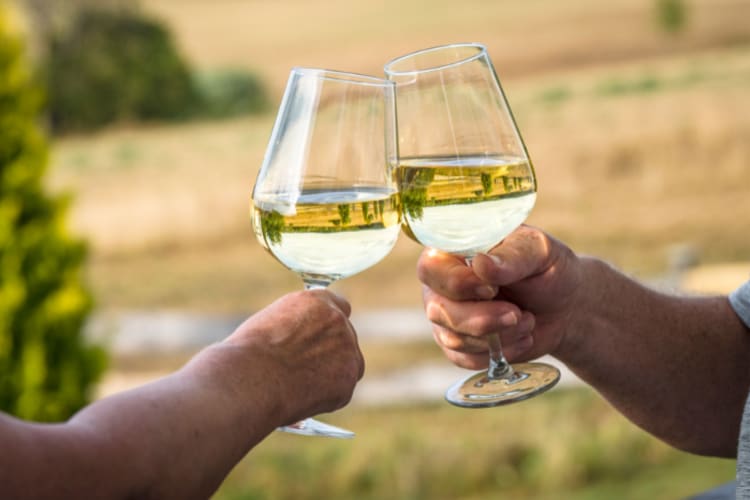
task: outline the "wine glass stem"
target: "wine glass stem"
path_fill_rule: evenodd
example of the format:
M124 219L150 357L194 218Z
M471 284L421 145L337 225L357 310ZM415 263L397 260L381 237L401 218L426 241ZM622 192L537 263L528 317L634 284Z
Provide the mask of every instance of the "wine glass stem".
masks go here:
M503 354L499 336L498 334L491 334L487 336L489 345L489 365L487 375L488 379L492 380L507 379L511 378L514 372L512 367L507 361Z
M500 338L498 334L489 334L487 337L489 348L489 364L487 372L487 378L491 380L512 379L514 372L513 368L503 355ZM465 261L467 266L471 267L472 256L466 256Z
M330 281L317 278L304 277L304 289L307 290L324 289L328 287L330 283Z

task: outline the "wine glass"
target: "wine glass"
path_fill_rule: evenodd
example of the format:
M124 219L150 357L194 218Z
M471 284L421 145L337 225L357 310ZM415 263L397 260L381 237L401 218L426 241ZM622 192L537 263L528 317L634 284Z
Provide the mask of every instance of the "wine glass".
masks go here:
M376 264L390 252L400 234L400 209L395 174L397 154L394 83L387 80L370 76L312 68L292 68L270 139L252 194L253 226L257 239L281 264L301 276L306 290L326 287L336 280L350 276ZM279 429L292 433L345 438L354 437L352 432L311 419L307 419Z
M521 224L534 206L537 188L533 167L485 47L476 43L460 43L425 49L392 60L384 66L388 79L396 83L397 117L400 156L397 176L403 212L404 230L413 239L424 246L464 257L468 265L477 253L487 252ZM490 356L489 368L455 384L445 394L449 402L462 407L490 407L527 399L553 387L561 375L555 367L541 363L524 363L511 366L503 355L498 334L488 336Z

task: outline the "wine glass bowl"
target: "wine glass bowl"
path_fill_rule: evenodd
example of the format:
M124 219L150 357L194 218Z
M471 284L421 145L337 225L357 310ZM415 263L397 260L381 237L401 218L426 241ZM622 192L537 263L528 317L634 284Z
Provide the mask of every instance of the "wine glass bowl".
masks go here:
M430 158L406 158L401 161L397 175L402 198L404 220L414 238L425 246L467 257L488 251L523 222L533 207L536 197L536 186L532 170L527 160L497 156L470 156L459 158L436 157Z
M350 276L370 267L384 258L390 251L399 233L399 203L397 192L370 186L359 186L355 189L328 187L314 188L302 187L294 205L274 197L259 198L254 202L253 215L254 226L263 245L284 266L300 275L307 284L325 286L334 281Z
M464 257L469 264L475 254L487 252L523 223L535 204L537 187L534 169L487 51L482 44L466 43L424 49L392 60L385 67L386 77L396 84L399 161L397 176L403 212L404 232L424 246ZM540 363L527 363L513 367L503 357L498 334L487 336L490 353L489 369L458 382L446 394L446 399L456 405L466 407L488 407L519 401L548 390L559 381L559 371L552 366Z
M400 201L394 174L397 160L394 84L384 79L364 75L312 68L294 68L291 72L264 159L252 193L252 221L255 234L261 245L283 265L300 276L306 289L322 288L337 280L353 275L377 263L390 252L400 233ZM281 430L302 434L351 437L351 432L309 419Z

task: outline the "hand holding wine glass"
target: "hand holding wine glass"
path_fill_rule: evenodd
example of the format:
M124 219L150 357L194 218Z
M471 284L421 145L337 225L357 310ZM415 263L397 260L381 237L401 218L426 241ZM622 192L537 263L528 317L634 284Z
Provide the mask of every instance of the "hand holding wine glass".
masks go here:
M386 80L369 76L310 68L294 68L291 73L265 157L253 191L253 226L258 240L279 262L302 278L306 289L324 288L334 281L353 275L377 263L391 251L400 231L399 199L394 174L397 159L395 121L394 84ZM310 419L281 429L298 434L352 437L353 433Z
M534 171L486 49L481 44L455 44L423 50L394 59L385 66L386 76L396 83L400 158L397 176L402 200L405 229L408 235L424 246L464 257L468 264L476 254L487 252L521 224L534 206L537 188ZM490 351L490 366L486 372L474 375L450 388L446 394L447 401L462 407L488 407L519 401L548 390L559 380L559 370L546 364L533 363L511 366L503 355L498 334L487 335Z

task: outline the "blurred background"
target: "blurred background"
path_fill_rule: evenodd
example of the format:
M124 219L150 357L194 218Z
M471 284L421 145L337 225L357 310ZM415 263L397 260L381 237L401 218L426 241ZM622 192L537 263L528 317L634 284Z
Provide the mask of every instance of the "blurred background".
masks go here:
M475 41L487 45L537 171L540 197L528 223L542 227L581 253L596 254L651 285L694 293L726 293L750 275L750 0L501 0L352 2L348 0L8 0L0 3L0 27L23 40L25 61L46 136L49 160L38 160L40 189L63 202L56 220L69 229L66 238L89 249L72 264L86 298L70 302L85 340L71 333L71 342L95 342L100 348L82 364L83 398L101 397L175 370L199 348L226 335L244 317L302 285L255 242L249 219L249 197L291 66L311 66L381 75L384 62L406 52L450 42ZM594 393L566 373L563 384L545 396L512 407L475 411L454 408L441 401L441 391L457 375L433 344L421 311L421 296L414 270L420 247L403 237L391 255L374 267L334 286L352 302L369 369L350 407L323 419L357 431L356 440L345 442L273 434L237 466L215 497L221 499L596 499L680 499L734 478L734 461L696 457L671 450L626 422ZM17 413L35 418L28 396ZM413 389L401 383L406 375L420 381ZM56 413L44 410L39 418L54 419ZM27 374L29 356L18 356Z

